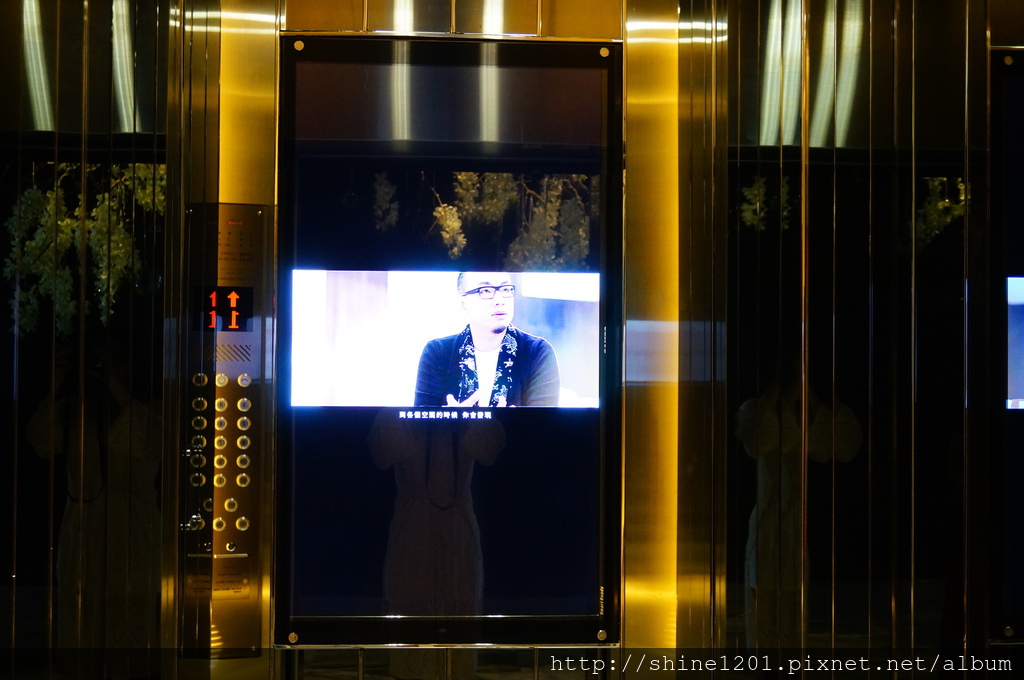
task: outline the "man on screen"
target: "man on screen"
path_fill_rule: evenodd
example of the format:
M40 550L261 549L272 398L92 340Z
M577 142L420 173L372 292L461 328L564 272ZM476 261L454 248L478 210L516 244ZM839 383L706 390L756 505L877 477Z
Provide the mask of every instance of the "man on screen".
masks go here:
M463 272L458 275L457 288L469 324L460 333L427 342L420 359L416 387L415 406L501 407L506 406L558 406L560 379L554 350L545 339L526 333L512 325L516 290L508 273L486 272Z

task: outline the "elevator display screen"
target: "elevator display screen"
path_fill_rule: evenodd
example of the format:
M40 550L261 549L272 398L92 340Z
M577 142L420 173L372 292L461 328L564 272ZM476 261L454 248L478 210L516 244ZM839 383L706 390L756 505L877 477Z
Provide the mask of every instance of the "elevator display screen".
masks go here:
M533 383L534 395L516 389L521 398L505 405L597 408L599 401L599 274L582 273L509 273L510 297L496 291L490 300L479 299L479 294L461 295L456 272L387 272L299 270L293 271L292 303L291 406L349 406L444 407L446 400L430 399L422 382L429 380L426 349L433 340L461 334L470 324L468 308L488 322L494 319L499 327L509 324L526 335L534 347L543 348L547 374L517 370L516 375ZM459 357L459 348L452 346L452 371L479 369L485 361L483 353ZM504 360L513 368L526 348L516 347ZM458 397L454 383L442 392ZM495 364L489 371L501 375L503 366Z
M282 42L282 113L277 335L279 502L277 626L279 644L614 643L618 634L621 369L621 151L620 52L614 45L310 37Z

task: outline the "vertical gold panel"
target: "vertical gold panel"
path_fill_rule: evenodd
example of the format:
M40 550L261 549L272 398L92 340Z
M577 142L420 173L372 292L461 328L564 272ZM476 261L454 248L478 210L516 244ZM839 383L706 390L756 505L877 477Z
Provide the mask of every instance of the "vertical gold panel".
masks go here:
M677 82L678 40L677 4L663 0L646 0L628 4L625 44L625 138L627 143L624 240L625 244L626 381L624 423L625 480L624 613L623 641L632 647L675 647L678 422L679 355L678 92Z
M541 0L541 21L540 34L546 37L561 38L587 38L622 39L622 8L619 2L593 2L593 0ZM678 8L673 11L673 17L677 16ZM665 19L668 15L667 11L661 15Z
M285 9L282 22L282 28L293 31L359 31L363 29L363 20L364 0L281 0Z
M277 141L276 136L278 43L279 25L276 0L221 0L220 138L220 170L219 203L255 206L272 206L276 204ZM270 647L270 595L272 516L264 503L264 511L254 520L263 548L259 554L259 564L250 567L260 580L251 590L262 619L259 645ZM256 659L222 660L220 666L225 674L238 673L255 677L267 668L269 660L266 655ZM252 614L250 609L232 607L230 602L218 602L215 598L211 608L211 619L215 624L239 625L232 617ZM273 498L269 471L273 469L271 446L266 446L260 452L267 458L263 463L264 476L259 493L263 498ZM263 281L273 281L272 258L264 257ZM272 401L272 385L268 380L262 396ZM269 348L264 347L264 356L270 355ZM269 375L273 369L262 367ZM269 342L269 335L259 342Z
M220 203L271 205L275 203L276 179L276 89L278 23L275 0L225 0L221 3L220 142Z

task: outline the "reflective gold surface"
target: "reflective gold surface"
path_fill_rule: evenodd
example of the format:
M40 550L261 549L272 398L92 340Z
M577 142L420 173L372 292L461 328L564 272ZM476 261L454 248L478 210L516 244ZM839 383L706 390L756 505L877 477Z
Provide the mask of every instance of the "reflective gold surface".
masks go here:
M293 31L363 31L363 15L365 0L332 0L328 2L321 0L281 0L283 11L282 29Z
M416 33L449 33L452 25L452 8L449 0L378 0L367 4L367 28L371 31L387 31L405 34Z
M674 2L649 0L628 5L625 41L625 128L626 158L624 239L625 243L626 386L624 420L625 487L624 538L624 644L635 647L674 647L676 638L675 615L677 604L677 557L679 337L679 234L678 43L677 8Z
M456 33L474 33L516 35L537 35L538 4L539 0L457 0L455 4L456 20Z
M623 38L622 17L622 3L611 1L594 2L589 0L540 0L541 28L540 34L545 37L558 38L598 38L616 40Z
M276 107L278 26L275 0L223 0L221 4L220 137L220 202L259 205L273 205L276 201Z

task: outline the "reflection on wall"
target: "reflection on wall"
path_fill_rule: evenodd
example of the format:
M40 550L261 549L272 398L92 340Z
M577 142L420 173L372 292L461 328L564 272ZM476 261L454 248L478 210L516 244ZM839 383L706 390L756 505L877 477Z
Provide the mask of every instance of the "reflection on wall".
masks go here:
M981 448L972 449L970 431L984 430L985 413L970 408L990 398L971 390L984 379L965 352L969 327L983 319L991 302L975 297L985 281L988 249L977 228L980 207L972 201L985 174L973 153L985 124L979 113L986 70L984 18L978 4L962 1L930 3L927 15L899 2L804 3L775 0L758 8L739 2L732 7L735 71L729 112L739 136L731 140L728 353L729 482L726 644L763 647L862 647L926 645L952 651L985 634L971 623L984 601L971 599L965 578L965 471L977 469ZM975 294L972 312L965 308L968 285Z
M817 74L815 80L802 83L802 63L805 47L802 41L803 19L800 0L772 0L765 29L760 126L760 144L766 146L778 144L795 145L800 144L801 91L804 86L813 88L810 118L810 147L830 146L829 132L834 132L834 145L841 148L849 145L849 128L856 95L864 96L863 89L857 92L865 25L868 11L862 0L849 0L844 3L841 17L836 2L823 3L808 11L809 49Z

